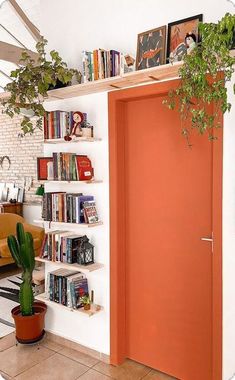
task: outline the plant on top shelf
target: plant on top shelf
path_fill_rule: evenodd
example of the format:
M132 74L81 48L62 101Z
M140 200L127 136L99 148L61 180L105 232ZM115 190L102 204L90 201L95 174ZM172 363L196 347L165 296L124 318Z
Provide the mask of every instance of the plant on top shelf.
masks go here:
M5 90L11 94L7 99L2 101L5 108L3 112L12 117L16 114L20 114L24 115L21 124L22 131L24 135L28 133L32 134L36 128L42 129L42 122L45 111L43 107L43 102L47 97L47 91L58 86L58 82L64 85L70 84L74 76L79 84L81 81L81 73L75 69L68 69L67 65L62 59L57 51L53 50L50 53L51 60L47 60L46 57L45 47L48 41L42 37L40 41L36 44L36 48L38 55L38 59L32 59L27 50L23 50L21 57L21 64L19 68L11 72L10 76L13 80L5 86ZM34 115L37 119L35 124L29 119Z
M35 257L32 234L24 231L23 223L17 223L16 230L16 237L13 235L8 236L7 242L12 256L16 263L22 270L22 282L20 286L19 298L20 306L17 306L12 309L12 316L14 319L16 327L16 337L19 342L24 343L31 343L40 340L44 332L44 318L46 310L46 305L43 303L34 302L34 298L32 284L32 276L35 265Z
M183 65L179 70L179 76L181 80L178 87L168 93L168 98L163 103L167 105L171 110L178 109L181 120L182 133L189 142L190 133L194 128L202 135L207 133L210 141L215 139L213 128L221 127L219 116L227 111L230 111L231 105L228 100L227 90L225 86L226 82L231 81L234 70L235 58L231 56L230 51L233 47L235 32L235 15L227 13L218 23L199 23L199 30L201 41L190 54L185 55ZM210 104L213 104L213 113L210 109ZM235 90L235 84L233 88Z

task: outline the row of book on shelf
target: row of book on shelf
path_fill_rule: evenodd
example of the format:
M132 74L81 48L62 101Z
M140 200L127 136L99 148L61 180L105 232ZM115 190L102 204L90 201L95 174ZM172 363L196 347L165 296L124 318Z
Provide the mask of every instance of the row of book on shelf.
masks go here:
M96 80L112 77L123 74L125 66L125 59L123 54L115 50L110 50L98 49L91 52L89 51L83 51L82 55L83 69L83 73L84 83L91 81Z
M47 180L53 180L78 181L91 180L94 176L94 170L92 166L91 160L85 155L78 155L75 153L65 153L59 152L61 153L53 153L53 156L50 158L48 158L47 169Z
M59 269L48 273L47 281L46 296L49 300L74 309L78 309L84 306L82 301L82 297L89 295L88 283L87 279L83 273L76 271L65 269Z
M77 125L80 130L80 137L87 137L92 138L94 133L92 125L88 122L86 113L82 113L79 111L67 111L57 110L53 111L44 113L44 140L51 139L60 139L72 134L72 132Z
M96 203L93 195L83 195L83 193L77 193L55 192L46 192L43 197L43 201L42 214L43 219L47 221L59 222L72 223L85 223L90 224L99 222L99 217L97 212Z
M75 234L70 231L65 231L55 230L49 232L45 234L40 254L41 258L51 261L71 264L88 265L94 263L94 245L90 243L89 238L85 235L81 235Z

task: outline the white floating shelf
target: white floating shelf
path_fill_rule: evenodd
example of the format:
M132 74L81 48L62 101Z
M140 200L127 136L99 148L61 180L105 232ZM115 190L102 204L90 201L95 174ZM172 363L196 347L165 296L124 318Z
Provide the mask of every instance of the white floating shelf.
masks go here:
M59 222L47 221L40 219L36 220L34 220L34 223L38 224L43 226L48 225L48 228L52 228L67 227L71 226L80 228L91 228L103 225L103 222L101 221L94 223L89 224L83 223L73 223Z
M77 180L77 181L59 180L47 180L43 182L47 183L51 183L62 184L64 183L69 184L95 184L104 182L101 180L97 180L93 179L95 180L81 181Z
M81 265L74 263L75 264L64 263L57 261L53 261L45 259L39 257L35 257L35 260L39 262L47 263L51 263L56 265L60 267L61 268L72 270L78 270L83 273L87 273L95 271L100 269L104 267L104 265L100 263L95 263L85 266L86 265Z
M99 305L93 304L91 305L91 309L89 310L84 310L84 308L77 309L73 309L58 303L53 301L51 301L48 299L46 297L45 293L38 295L34 298L37 300L45 302L48 305L53 308L63 308L63 310L67 310L69 312L81 313L86 315L89 316L89 317L94 315L103 310L103 307Z
M69 144L75 144L83 142L93 142L102 141L102 139L100 138L85 138L80 137L82 138L77 138L76 140L66 141L62 138L52 139L48 139L44 140L44 143L47 144L62 144L60 143Z

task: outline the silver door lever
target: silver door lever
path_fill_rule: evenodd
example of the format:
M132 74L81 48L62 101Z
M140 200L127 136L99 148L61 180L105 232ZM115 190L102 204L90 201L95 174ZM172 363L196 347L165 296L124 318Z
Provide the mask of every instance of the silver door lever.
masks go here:
M212 243L212 248L211 246L212 249L212 253L214 249L213 232L212 231L212 237L211 238L207 237L201 237L202 242L203 241L210 242Z
M213 242L213 238L202 237L201 240L204 241Z

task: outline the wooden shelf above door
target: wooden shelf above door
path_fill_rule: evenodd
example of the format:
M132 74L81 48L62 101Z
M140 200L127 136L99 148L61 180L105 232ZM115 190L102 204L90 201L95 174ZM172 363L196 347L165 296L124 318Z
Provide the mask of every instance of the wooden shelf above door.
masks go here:
M47 102L51 101L67 99L76 97L95 93L111 91L117 89L122 89L158 81L166 80L170 80L179 77L179 68L184 64L181 62L177 62L173 64L167 64L147 69L132 72L125 74L121 76L117 76L95 81L70 86L48 91L48 98L44 100ZM5 93L0 94L0 99L4 99L8 98L10 94L5 92Z
M54 101L58 99L66 99L90 94L95 93L103 92L130 87L157 81L178 78L179 69L182 65L182 62L178 62L173 64L168 64L155 67L143 70L136 71L118 76L86 83L79 84L58 89L52 90L48 92L48 99L45 101Z

